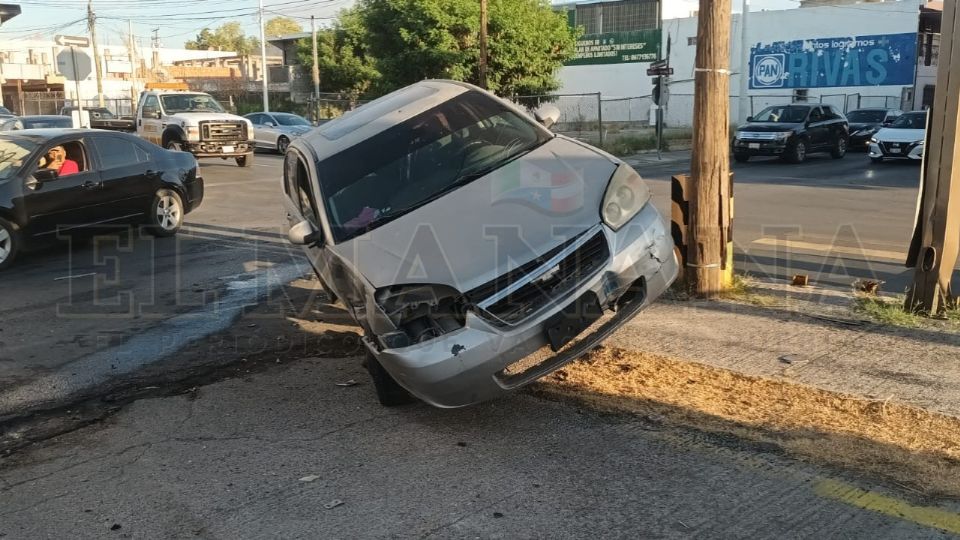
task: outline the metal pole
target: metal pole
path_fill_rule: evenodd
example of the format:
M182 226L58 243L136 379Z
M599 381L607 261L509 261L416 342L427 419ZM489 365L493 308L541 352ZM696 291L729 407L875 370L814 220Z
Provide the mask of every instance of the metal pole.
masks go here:
M134 38L133 34L132 21L128 20L128 54L131 67L130 84L131 108L131 114L136 115L137 99L136 83L137 79L137 65L135 59ZM120 115L119 106L116 111L116 114Z
M80 87L76 57L76 47L72 45L70 46L74 77L75 81L76 101L78 114L80 119L81 127L89 127L83 125L83 111L82 100L80 94Z
M311 15L312 50L312 78L314 89L314 116L317 122L320 118L320 84L318 47L317 34L315 20L315 16Z
M94 59L99 107L104 107L104 103L101 60L96 40L95 23L96 18L92 6L92 0L88 0L88 24Z
M750 63L750 48L748 30L748 20L750 8L750 0L743 0L742 4L741 25L741 46L740 92L738 117L741 123L745 122L747 117L752 114L752 110L747 112L748 108L752 109L749 99Z
M262 76L263 82L262 86L263 96L263 112L269 112L269 96L268 91L269 87L267 59L266 52L266 44L264 20L264 11L263 0L259 0L259 11L261 56L262 66Z
M602 147L604 143L603 116L602 118L602 93L598 92L597 94L598 114L599 141L600 146Z

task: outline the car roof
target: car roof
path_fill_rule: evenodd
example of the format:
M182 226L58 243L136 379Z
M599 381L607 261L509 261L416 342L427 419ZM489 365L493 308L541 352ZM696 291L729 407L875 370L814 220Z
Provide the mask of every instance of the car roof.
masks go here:
M60 136L75 134L81 132L107 132L104 130L93 130L77 128L43 128L39 129L19 130L0 132L0 137L11 138L20 138L29 139L37 143L56 138Z
M410 119L464 93L477 88L462 82L439 80L425 80L400 89L326 123L304 136L303 141L310 145L319 161L323 160Z
M18 117L21 119L32 119L51 120L55 120L62 121L64 117L61 115L29 115L25 116Z

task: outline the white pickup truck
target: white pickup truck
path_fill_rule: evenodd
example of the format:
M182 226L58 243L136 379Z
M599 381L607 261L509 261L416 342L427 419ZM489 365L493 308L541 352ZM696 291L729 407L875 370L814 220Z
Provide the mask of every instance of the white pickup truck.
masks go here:
M226 112L216 99L205 93L188 91L185 86L168 85L163 88L149 88L141 93L137 110L136 125L137 135L164 148L189 152L198 158L219 157L223 159L233 158L240 167L252 167L254 158L253 126L249 120Z

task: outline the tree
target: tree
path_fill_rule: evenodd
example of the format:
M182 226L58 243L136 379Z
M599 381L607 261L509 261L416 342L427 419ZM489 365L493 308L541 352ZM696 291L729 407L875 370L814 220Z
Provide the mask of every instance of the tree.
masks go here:
M277 37L286 35L299 33L303 31L302 26L295 20L288 17L278 16L270 19L265 23L265 35L268 37Z
M478 83L479 35L479 3L475 0L360 0L355 9L363 33L364 53L371 58L379 76L375 86L380 94L426 78L446 78ZM574 52L576 31L568 26L566 17L552 9L549 0L491 0L489 8L489 57L488 88L501 95L544 94L560 88L555 73Z
M188 41L185 45L186 49L232 51L241 56L247 56L259 48L259 40L253 37L246 36L239 22L227 22L211 32L207 27L200 32L195 40Z

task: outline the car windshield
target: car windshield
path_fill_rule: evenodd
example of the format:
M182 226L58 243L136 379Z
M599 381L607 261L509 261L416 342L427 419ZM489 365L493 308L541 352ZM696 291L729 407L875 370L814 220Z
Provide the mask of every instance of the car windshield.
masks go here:
M909 113L901 116L889 127L899 129L926 129L926 113Z
M37 118L25 117L20 117L20 121L24 129L66 128L73 127L72 119L67 117L41 117Z
M173 114L187 112L216 112L220 113L225 112L223 108L212 96L205 94L185 94L173 94L161 96L161 100L164 111L168 114Z
M319 163L321 189L324 194L333 233L339 243L374 229L494 170L550 140L550 134L505 105L478 92L471 91L456 97L364 141Z
M280 125L285 126L311 126L310 122L304 118L294 114L274 114L275 117Z
M799 123L805 120L811 108L807 106L788 105L790 106L775 106L765 109L753 118L754 122L791 123Z
M15 175L23 166L26 162L25 159L38 145L26 139L12 138L0 138L0 180L5 180Z
M847 116L849 122L854 123L874 123L878 124L883 122L887 114L885 110L856 110L850 112Z

